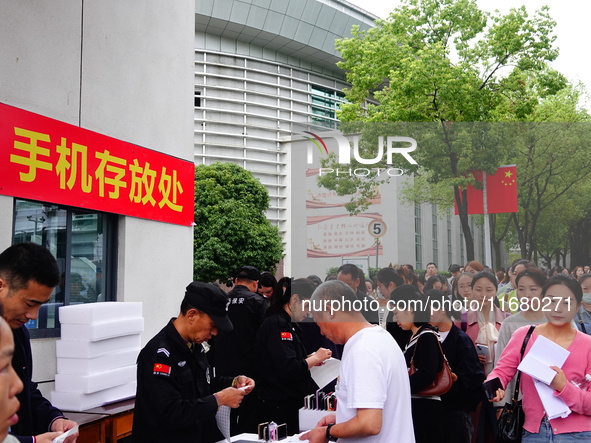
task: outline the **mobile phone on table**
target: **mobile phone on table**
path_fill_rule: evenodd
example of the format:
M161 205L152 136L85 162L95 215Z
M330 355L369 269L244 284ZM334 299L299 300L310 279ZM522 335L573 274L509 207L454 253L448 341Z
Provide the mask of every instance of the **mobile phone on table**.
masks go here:
M496 397L496 393L498 389L503 389L500 379L497 377L495 378L490 380L483 383L483 388L488 399L490 400Z
M269 422L266 422L258 424L258 439L261 440L265 439L265 437L267 434L266 432Z
M282 440L287 438L288 437L287 432L287 426L286 424L282 424L277 426L277 434L278 440Z

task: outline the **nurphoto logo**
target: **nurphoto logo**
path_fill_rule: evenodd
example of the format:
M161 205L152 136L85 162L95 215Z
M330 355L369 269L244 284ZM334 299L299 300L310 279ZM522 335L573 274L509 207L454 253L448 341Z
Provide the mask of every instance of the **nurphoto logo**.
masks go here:
M332 131L322 132L321 136L309 131L302 131L302 136L311 142L307 147L307 162L310 166L314 161L314 145L322 156L329 156L328 140L332 139L337 144L337 160L339 164L350 165L352 157L359 163L363 165L374 165L382 163L385 155L387 165L392 165L396 155L401 155L409 164L418 165L410 154L417 149L417 141L411 137L397 136L378 136L376 156L372 158L363 158L360 153L359 146L360 134L345 135L339 131ZM376 167L374 168L320 168L320 175L334 174L364 177L372 175L378 176L384 173L390 176L399 176L405 174L402 169L394 167Z

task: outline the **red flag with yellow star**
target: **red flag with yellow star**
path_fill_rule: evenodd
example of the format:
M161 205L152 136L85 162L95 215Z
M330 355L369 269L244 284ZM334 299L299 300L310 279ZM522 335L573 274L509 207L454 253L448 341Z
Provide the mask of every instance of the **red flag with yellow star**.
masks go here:
M486 179L488 211L489 214L500 213L507 213L518 212L518 203L516 173L516 166L505 166L498 168L494 175L487 175Z
M516 165L498 167L496 174L486 176L487 196L487 209L489 214L518 212L517 186L516 175ZM484 213L484 193L482 189L476 189L472 185L468 185L467 189L468 211L470 215ZM482 182L483 171L474 171L472 174L477 181ZM455 214L458 215L457 205L455 205Z

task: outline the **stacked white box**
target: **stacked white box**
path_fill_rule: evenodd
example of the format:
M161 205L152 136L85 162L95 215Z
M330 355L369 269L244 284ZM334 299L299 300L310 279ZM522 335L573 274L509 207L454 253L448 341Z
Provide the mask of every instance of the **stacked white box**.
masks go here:
M141 347L141 335L144 325L141 302L104 302L60 307L61 339L56 342L57 372L55 379L55 390L51 394L51 400L54 405L64 410L81 411L135 396L136 378L136 360Z

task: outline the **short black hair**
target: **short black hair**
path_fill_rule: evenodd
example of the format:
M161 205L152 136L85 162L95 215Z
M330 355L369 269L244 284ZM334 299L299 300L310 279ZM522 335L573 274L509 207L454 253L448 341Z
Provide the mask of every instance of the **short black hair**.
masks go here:
M533 265L524 265L527 267L523 271L518 274L515 281L517 286L522 277L528 277L532 279L538 286L543 287L545 284L547 279L546 275L542 270L537 267Z
M461 269L460 265L456 264L451 264L448 269L449 272L452 273L456 273L460 271Z
M265 271L261 273L261 277L258 281L259 285L257 286L261 287L263 286L266 287L270 287L275 288L277 284L277 280L273 274L267 271Z
M396 285L396 287L400 286L404 284L404 280L394 268L390 267L387 267L382 269L378 272L376 276L376 280L387 286L392 282Z
M443 285L448 285L448 282L446 277L440 274L435 274L431 276L430 276L428 280L427 280L423 289L423 292L426 293L426 291L433 289L433 287L436 282L440 282Z
M440 290L434 289L430 289L425 291L425 296L431 310L438 308L442 308L446 311L446 316L450 319L457 320L461 320L461 312L455 311L452 306L453 304L450 300L447 294Z
M472 280L471 285L472 289L473 289L476 282L481 279L484 278L488 280L495 286L495 290L498 290L498 282L495 275L491 272L486 270L482 270L475 274Z
M557 285L563 285L567 287L573 294L578 304L582 302L583 295L581 286L578 281L569 275L561 274L556 274L548 279L542 289L542 298L545 297L547 290L551 287Z
M340 273L346 275L351 275L353 280L360 278L360 272L361 272L360 268L353 264L349 263L345 264L344 264L337 270L337 275Z
M0 277L6 281L11 291L17 291L26 288L30 281L34 281L38 284L52 288L56 287L61 281L60 274L56 260L49 250L42 246L35 243L27 242L12 245L0 254Z
M322 283L322 279L318 276L314 274L312 274L307 277L308 281L309 280L316 286L320 285Z
M430 322L430 308L427 304L427 299L415 286L406 284L395 289L390 295L389 299L393 301L397 309L409 308L413 308L414 314L414 318L413 322L417 328Z

